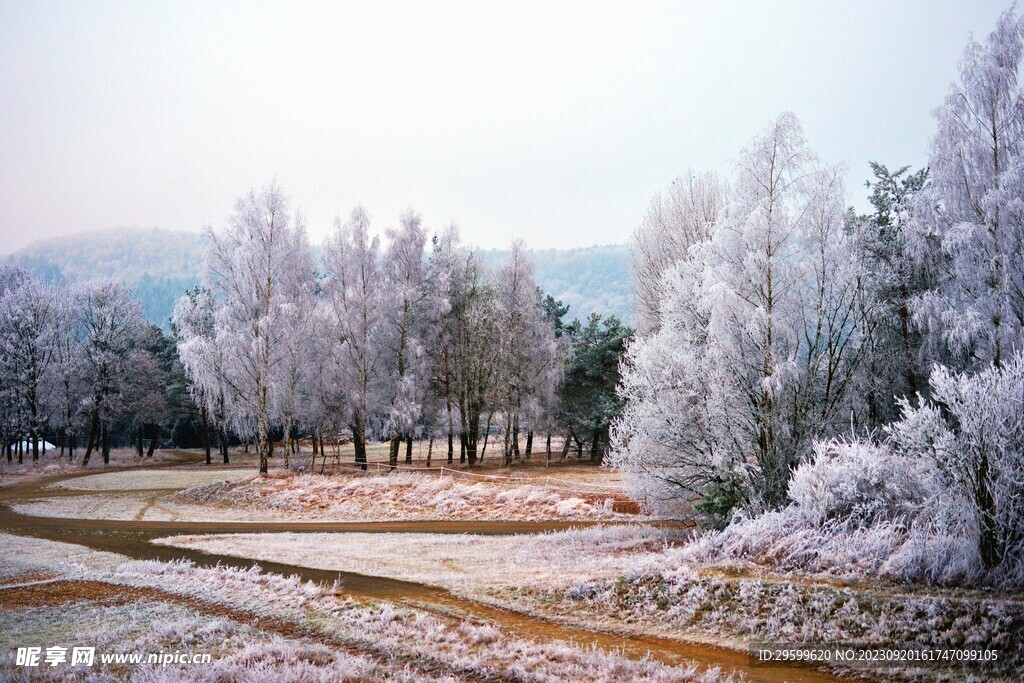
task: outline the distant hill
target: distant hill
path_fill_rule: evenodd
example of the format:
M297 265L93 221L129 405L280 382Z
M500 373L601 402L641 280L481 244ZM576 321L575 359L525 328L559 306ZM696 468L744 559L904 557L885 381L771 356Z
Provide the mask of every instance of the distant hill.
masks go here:
M44 281L74 283L98 277L111 277L133 288L148 319L166 329L175 300L199 282L207 239L202 233L154 228L116 228L107 230L83 233L36 242L6 257L6 261L22 267ZM631 325L635 320L628 287L628 249L623 244L564 250L538 250L529 252L535 264L538 284L546 291L570 306L568 317L584 318L591 312L616 315ZM483 254L487 262L499 264L508 254L502 250L485 250Z
M563 250L554 249L540 250L529 250L529 255L535 266L535 278L542 289L569 306L568 319L579 318L583 321L592 311L605 315L615 315L630 325L635 324L635 315L629 290L628 249L627 245L607 245ZM482 252L489 263L497 265L507 258L508 252L504 250L489 250Z
M132 287L141 302L146 318L167 329L170 315L177 298L199 282L206 242L202 233L155 228L118 228L82 233L35 242L8 256L6 260L21 267L47 282L75 283L101 277L110 277Z

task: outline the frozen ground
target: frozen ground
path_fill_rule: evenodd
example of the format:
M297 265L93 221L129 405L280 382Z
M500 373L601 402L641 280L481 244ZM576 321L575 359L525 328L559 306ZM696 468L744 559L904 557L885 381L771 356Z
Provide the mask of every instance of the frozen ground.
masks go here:
M333 570L351 571L438 585L465 596L584 627L706 640L742 649L749 642L863 642L885 645L914 642L957 648L969 643L997 647L1010 662L1001 669L985 670L982 679L1012 680L1024 655L1018 634L1024 627L1024 606L1017 596L946 590L914 590L893 584L849 585L824 577L787 577L760 571L691 563L683 559L690 551L681 538L649 526L618 526L523 536L475 536L440 537L429 534L249 534L177 537L159 542L224 554ZM942 671L876 671L884 679L941 679Z
M215 654L214 667L196 665L180 670L134 667L129 671L105 671L95 680L124 679L143 681L200 680L420 680L605 681L616 680L661 681L721 680L720 673L632 660L616 653L579 648L557 641L539 643L510 635L488 624L476 624L389 603L363 603L339 596L332 589L252 569L200 568L191 564L132 561L114 562L116 556L77 549L74 560L61 564L55 560L74 548L66 544L0 534L0 577L6 577L0 598L5 604L5 657L0 663L0 673L15 680L27 670L10 664L10 649L33 639L40 645L94 645L101 651L201 651ZM12 586L10 579L45 571L57 574L56 579L40 591L31 586ZM78 676L68 667L43 673L57 680L73 680Z
M177 462L184 457L196 457L183 451L171 450L156 450L152 458L138 458L136 450L120 449L111 451L109 465L103 464L102 455L94 451L87 468L82 468L81 464L85 451L81 448L76 450L74 460L69 462L67 455L60 455L60 450L48 451L36 462L31 461L31 454L23 455L24 463L18 464L16 454L12 462L8 462L5 455L0 458L0 487L27 481L44 476L89 470L103 471L104 469Z
M344 520L486 519L509 520L582 519L621 519L631 516L615 511L629 502L620 488L564 479L550 480L540 477L521 479L465 474L406 472L399 471L388 474L322 476L318 475L285 474L225 483L215 483L191 489L175 496L175 502L266 511L309 513L317 518Z
M547 474L542 469L525 476L408 472L327 475L279 473L258 477L250 469L204 469L199 466L169 469L144 469L75 478L52 487L86 492L73 500L57 497L19 501L11 507L21 514L62 518L168 521L332 521L489 520L514 521L573 520L637 520L635 503L628 499L615 479L581 471Z
M253 472L247 470L221 469L176 468L174 469L141 469L122 472L110 472L71 479L54 484L51 488L90 491L112 490L125 491L141 489L164 489L173 490L221 482L232 481L253 476Z
M549 588L570 587L581 581L613 578L633 569L639 557L665 547L666 534L651 527L633 526L613 526L557 533L507 536L468 534L391 533L387 534L344 533L292 533L177 536L154 541L162 544L266 561L279 561L319 569L338 570L432 584L475 597L484 596L495 590L527 585Z
M73 597L71 603L31 604L6 609L5 628L0 634L0 678L12 681L104 681L108 680L217 682L222 681L360 681L385 679L426 680L405 668L378 663L369 658L336 650L306 638L287 637L224 617L202 613L179 604L143 599L125 603L99 591L99 600ZM119 655L176 653L209 654L210 664L94 663L93 667L61 665L30 670L16 665L15 648L28 644L45 647L58 645L68 649L87 644L100 653ZM19 598L37 598L26 591L19 591ZM455 680L447 676L437 680Z

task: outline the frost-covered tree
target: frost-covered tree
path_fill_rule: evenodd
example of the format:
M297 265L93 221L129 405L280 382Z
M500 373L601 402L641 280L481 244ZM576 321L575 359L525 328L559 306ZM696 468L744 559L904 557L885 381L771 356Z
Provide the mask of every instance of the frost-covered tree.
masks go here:
M503 439L503 454L506 464L520 457L519 440L523 415L536 392L537 382L543 375L547 364L554 362L554 331L545 321L538 297L538 288L532 276L533 266L526 255L524 243L516 240L511 246L509 259L497 273L497 299L498 307L500 376L497 396L504 420L502 427ZM528 438L532 445L532 427Z
M634 343L627 352L622 392L629 405L615 429L612 463L634 474L640 487L651 502L701 498L707 512L720 514L745 501L773 508L785 502L790 472L810 450L814 438L835 432L846 418L860 338L855 261L844 226L844 189L837 169L821 165L807 145L795 115L783 114L743 151L729 209L712 230L711 240L691 248L689 258L663 276L665 287L659 332Z
M77 431L81 407L87 393L87 388L83 381L82 346L83 342L80 317L76 309L75 299L69 291L62 289L58 293L57 328L55 340L53 379L54 407L51 419L51 426L61 430L60 443L61 455L67 448L69 461L73 461L77 438Z
M149 323L142 325L137 346L131 350L128 364L132 371L122 378L122 399L124 412L134 430L137 452L140 457L144 454L145 441L149 440L148 457L152 456L160 437L161 424L169 419L170 409L167 396L170 375L169 368L162 363L172 359L162 358L165 344L173 344L158 327Z
M427 297L428 307L436 318L436 324L428 329L426 348L431 362L436 414L435 420L447 442L447 463L453 462L458 408L458 400L454 360L457 316L453 308L453 299L457 283L461 281L464 261L457 225L452 224L443 231L433 236L431 252L428 263L429 272Z
M960 78L936 112L939 127L933 141L930 162L932 181L916 205L907 243L919 266L934 282L932 289L916 297L912 308L916 322L926 331L934 357L946 357L960 367L983 367L991 362L998 367L1021 346L1024 335L1024 191L1024 100L1019 83L1019 68L1024 45L1024 23L1011 8L1000 17L996 28L984 42L970 41L960 64Z
M211 290L197 286L178 299L172 312L172 327L177 343L178 355L188 380L188 391L199 412L202 445L205 451L207 464L211 464L211 423L217 433L224 464L229 462L226 439L226 400L227 384L223 381L225 357L216 342L216 303Z
M52 372L56 354L61 311L58 292L31 278L0 295L0 374L4 379L6 390L13 399L14 413L24 416L26 435L31 443L33 462L39 459L39 442L53 406L51 386L53 380Z
M722 215L726 206L727 190L725 183L714 173L697 174L692 171L675 179L664 193L659 192L652 199L641 223L633 233L630 243L630 268L632 288L635 301L639 334L646 335L656 332L660 324L659 308L663 295L661 277L665 272L688 257L690 247L709 239L712 227Z
M254 437L257 443L261 473L266 473L272 445L269 434L272 427L280 422L281 393L280 368L286 355L287 329L281 312L286 300L286 281L297 258L295 253L301 242L295 239L289 199L278 186L272 184L260 190L252 190L240 198L224 232L208 231L210 242L206 263L208 285L218 303L215 315L215 344L222 358L217 380L224 390L230 417L237 433Z
M335 356L333 366L337 381L344 391L346 420L352 432L356 464L366 468L366 433L375 431L379 415L383 388L381 333L384 324L381 263L379 239L369 235L370 218L362 207L357 207L344 225L336 219L334 234L326 245L324 259L327 272L325 295L332 312Z
M316 283L315 269L304 222L301 216L297 216L295 230L290 237L294 243L287 254L291 262L286 264L283 270L283 287L281 307L281 323L284 329L282 342L283 356L278 368L281 391L281 409L284 425L284 465L286 469L290 467L290 456L296 445L293 432L304 415L305 407L310 400L306 390L311 384L316 369L313 363L316 357L314 353L314 313Z
M453 389L460 425L460 451L471 466L478 460L478 441L485 423L483 418L492 414L497 401L501 354L500 337L500 310L495 287L478 255L472 252L465 252L450 291L452 339L450 361Z
M388 245L383 257L381 299L383 306L383 319L379 342L386 350L383 360L389 400L385 429L390 434L389 465L396 467L402 439L407 441L407 462L411 457L411 437L421 417L425 394L428 387L429 365L424 346L426 336L428 295L425 256L426 233L417 214L410 211L401 217L399 228L387 231Z
M89 437L82 465L87 466L93 449L99 447L105 464L109 463L111 423L123 408L122 394L125 379L131 375L131 358L139 343L144 327L140 305L124 286L108 280L99 280L81 286L74 291L75 306L82 332L82 359L83 381L92 389L86 400L86 408L89 415Z

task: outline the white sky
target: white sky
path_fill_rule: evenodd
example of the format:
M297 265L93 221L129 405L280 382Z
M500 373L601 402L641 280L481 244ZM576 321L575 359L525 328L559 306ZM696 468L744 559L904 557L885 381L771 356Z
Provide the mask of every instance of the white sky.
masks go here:
M434 228L456 219L468 241L485 247L504 246L515 236L538 248L624 242L641 217L651 195L689 167L730 172L740 148L782 110L796 111L813 146L825 160L848 162L850 201L862 208L868 160L922 166L934 127L931 111L944 97L969 34L987 35L1007 1L921 2L810 0L806 2L386 2L305 4L294 2L0 2L0 254L37 239L90 229L135 225L188 229L222 225L239 193L276 178L307 217L314 242L327 233L335 216L362 202L381 230L411 206Z

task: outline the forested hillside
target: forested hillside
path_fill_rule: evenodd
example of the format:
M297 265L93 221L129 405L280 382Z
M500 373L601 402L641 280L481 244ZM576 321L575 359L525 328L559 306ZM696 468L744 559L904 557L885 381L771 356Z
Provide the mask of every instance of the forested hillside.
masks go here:
M142 305L145 317L166 329L175 300L199 282L206 239L202 233L154 228L115 228L36 242L6 257L6 262L22 267L45 282L80 282L96 277L111 277L133 288ZM635 319L628 289L628 249L624 244L565 250L548 249L528 252L535 264L537 281L542 288L571 307L567 317L585 319L590 312L616 315L629 324ZM488 250L483 253L486 260L494 266L508 257L508 250Z
M60 282L75 283L101 277L113 278L134 289L147 319L166 328L175 300L199 282L206 239L202 233L153 228L116 228L77 234L34 243L5 258L7 262L20 267L48 283Z

